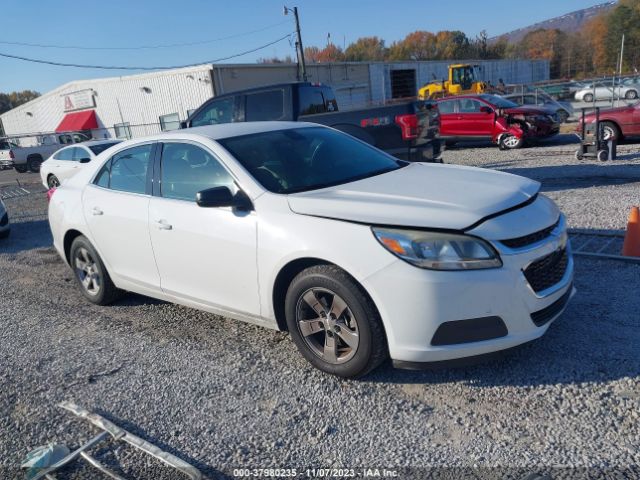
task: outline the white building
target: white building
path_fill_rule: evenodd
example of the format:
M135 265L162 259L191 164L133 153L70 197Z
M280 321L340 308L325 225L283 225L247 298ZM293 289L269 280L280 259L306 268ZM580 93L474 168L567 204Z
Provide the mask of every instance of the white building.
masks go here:
M44 134L67 131L85 131L95 138L116 137L122 138L142 136L176 128L196 108L213 96L250 87L297 80L297 66L290 64L265 64L215 65L207 64L202 66L132 75L70 82L44 94L40 97L0 115L6 136L20 137L20 143L24 146L37 143ZM410 94L415 95L419 87L435 78L446 78L447 66L455 61L432 62L352 62L325 64L311 64L307 66L309 81L331 85L336 93L339 107L344 110L375 104ZM496 84L501 77L506 83L532 83L549 79L549 61L494 60L475 62L483 67L483 79Z

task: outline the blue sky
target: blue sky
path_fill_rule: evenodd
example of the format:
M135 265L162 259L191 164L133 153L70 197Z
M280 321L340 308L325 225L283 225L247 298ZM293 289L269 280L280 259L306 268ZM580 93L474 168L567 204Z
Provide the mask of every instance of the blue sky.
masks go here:
M179 65L208 61L252 49L265 44L294 31L293 17L282 15L283 0L233 0L229 1L203 0L111 0L107 2L20 0L3 0L0 9L0 42L6 42L93 47L122 47L199 42L233 36L222 40L183 47L129 50L86 50L31 47L0 43L0 53L71 63L134 66ZM471 37L484 29L492 36L602 2L595 0L537 0L535 4L510 0L459 1L425 0L296 0L287 0L290 7L299 6L304 46L326 44L327 34L331 34L332 41L341 46L362 36L378 35L389 44L416 30L461 30ZM71 80L123 75L136 72L127 72L72 68L36 64L0 57L0 92L29 89L45 92ZM236 63L250 63L261 57L293 55L294 49L287 39L265 49L227 62Z

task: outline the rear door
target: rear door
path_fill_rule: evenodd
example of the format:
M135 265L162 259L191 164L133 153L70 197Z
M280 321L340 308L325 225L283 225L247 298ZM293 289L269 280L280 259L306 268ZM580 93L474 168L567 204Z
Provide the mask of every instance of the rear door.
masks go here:
M149 234L149 205L151 196L152 162L156 144L151 142L119 151L108 160L99 171L93 182L86 187L83 196L83 211L95 245L111 273L143 290L151 292L159 292L160 280L154 257Z
M461 119L458 113L458 100L454 99L438 101L438 108L440 116L440 135L443 137L459 136L461 132L460 121Z

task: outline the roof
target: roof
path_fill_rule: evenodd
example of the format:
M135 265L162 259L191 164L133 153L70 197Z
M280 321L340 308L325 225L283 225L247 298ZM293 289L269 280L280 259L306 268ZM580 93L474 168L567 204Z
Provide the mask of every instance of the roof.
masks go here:
M180 130L176 130L157 135L153 137L158 139L167 138L183 138L187 135L196 135L206 137L215 140L232 137L279 130L283 130L295 128L318 127L321 125L306 122L266 121L264 122L245 122L211 125Z

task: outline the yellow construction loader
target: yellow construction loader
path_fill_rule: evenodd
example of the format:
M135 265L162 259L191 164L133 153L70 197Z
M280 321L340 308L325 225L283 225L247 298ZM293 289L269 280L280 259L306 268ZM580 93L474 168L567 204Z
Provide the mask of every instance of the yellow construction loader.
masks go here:
M457 64L448 66L448 80L426 84L418 90L418 98L423 100L453 95L472 94L484 93L488 89L488 84L478 79L478 75L480 67L478 65L462 64Z

